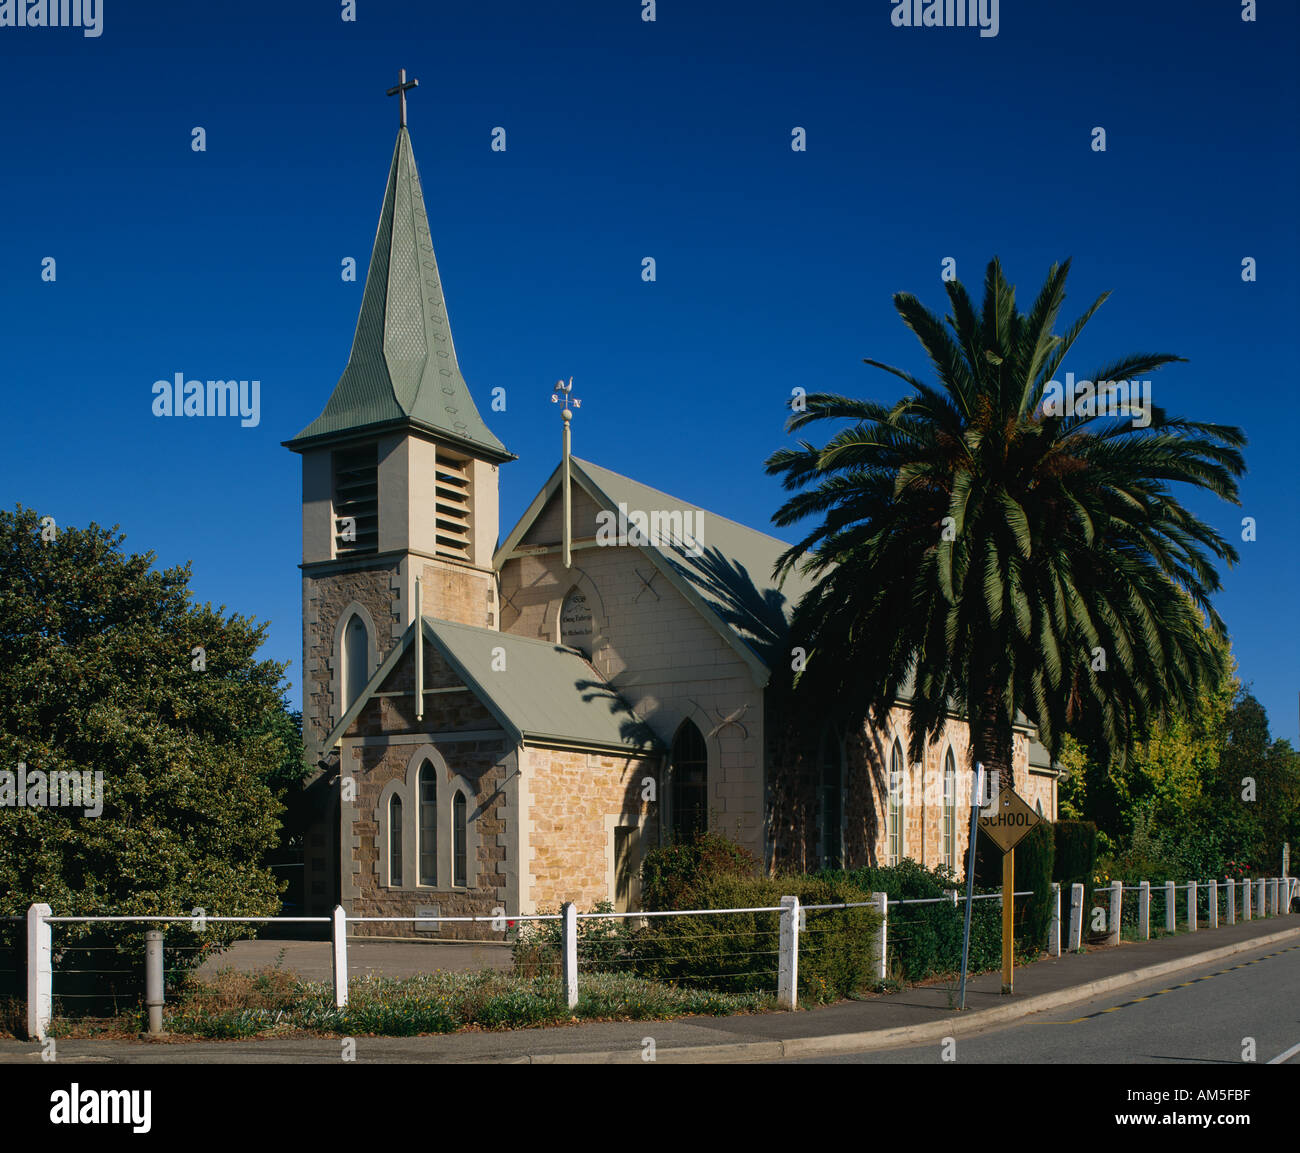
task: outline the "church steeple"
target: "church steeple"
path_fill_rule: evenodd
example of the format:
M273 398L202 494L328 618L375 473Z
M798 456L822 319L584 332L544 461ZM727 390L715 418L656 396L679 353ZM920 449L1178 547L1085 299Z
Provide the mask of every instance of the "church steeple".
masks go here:
M398 133L349 362L320 416L286 445L297 452L309 447L402 426L420 430L494 464L515 459L481 419L458 364L409 133L403 123ZM398 86L403 100L409 84Z

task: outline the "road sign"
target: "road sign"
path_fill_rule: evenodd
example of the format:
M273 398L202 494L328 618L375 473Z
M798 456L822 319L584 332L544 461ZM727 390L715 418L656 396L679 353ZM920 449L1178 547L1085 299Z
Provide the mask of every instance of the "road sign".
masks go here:
M990 837L1004 853L1008 852L1041 821L1041 817L1011 788L1003 788L994 804L987 809L982 810L978 823L980 829Z

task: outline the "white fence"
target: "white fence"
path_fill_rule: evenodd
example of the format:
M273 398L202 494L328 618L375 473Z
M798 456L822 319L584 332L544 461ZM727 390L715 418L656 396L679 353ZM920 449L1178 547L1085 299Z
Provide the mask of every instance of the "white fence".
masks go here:
M764 913L780 913L777 958L777 998L782 1007L793 1009L797 1003L799 943L807 912L869 907L882 915L873 944L873 974L882 982L888 975L889 909L907 905L959 904L959 892L949 889L944 897L919 900L889 899L885 892L873 893L870 902L802 905L796 896L783 896L780 905L750 908L625 912L579 913L572 902L564 903L559 914L536 914L420 917L382 916L348 916L340 906L329 917L157 916L102 915L56 916L47 904L32 904L26 916L28 1035L35 1040L45 1040L53 1017L53 923L97 923L186 924L196 927L199 923L316 924L330 926L334 999L337 1008L346 1007L348 996L348 925L371 923L406 924L491 923L503 930L507 923L561 921L561 975L567 1005L572 1009L578 1002L578 920L637 919ZM1228 925L1236 920L1234 893L1241 887L1243 920L1250 920L1252 886L1256 889L1255 907L1260 916L1287 912L1300 893L1300 879L1277 878L1225 883ZM1119 943L1124 890L1139 891L1140 935L1149 939L1150 883L1126 886L1117 881L1099 891L1109 894L1108 942ZM162 954L160 934L151 933L146 955L146 984L151 1033L162 1030ZM1067 948L1076 951L1081 948L1084 916L1084 885L1072 886ZM1189 928L1196 929L1197 882L1181 886L1166 883L1167 929L1174 931L1174 891L1188 889ZM1063 948L1060 886L1052 884L1054 905L1048 951L1059 957ZM1217 881L1208 882L1212 928L1218 925ZM974 900L1002 900L999 893L975 895ZM1015 892L1018 898L1031 892Z

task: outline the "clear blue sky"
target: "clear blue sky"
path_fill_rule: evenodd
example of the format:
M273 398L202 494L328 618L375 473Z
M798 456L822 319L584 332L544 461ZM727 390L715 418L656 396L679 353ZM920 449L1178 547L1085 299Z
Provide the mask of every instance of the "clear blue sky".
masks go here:
M793 385L892 400L900 384L861 363L866 355L922 373L928 366L890 301L902 289L942 310L941 260L954 257L959 278L977 288L993 254L1030 299L1053 261L1074 257L1068 316L1112 290L1071 365L1080 375L1121 354L1159 349L1189 358L1154 377L1155 401L1175 413L1244 426L1249 439L1242 509L1195 499L1191 506L1235 540L1244 514L1259 526L1219 599L1242 675L1267 707L1274 734L1297 740L1297 393L1293 364L1297 309L1297 7L1288 0L1260 0L1258 22L1243 23L1238 0L1002 1L996 38L968 29L893 27L890 1L661 0L650 24L639 0L357 0L357 21L344 23L338 2L188 4L103 0L102 36L71 29L0 28L0 377L7 433L0 463L0 504L32 506L63 524L120 524L133 551L156 550L160 565L192 560L196 597L272 622L265 655L288 662L297 702L301 637L299 459L280 445L318 415L346 362L363 286L340 279L344 256L366 266L397 126L396 100L384 97L402 66L421 81L408 114L461 365L490 426L520 459L502 469L503 536L556 464L561 444L552 383L575 376L576 453L763 530L783 496L761 464L786 438L783 405ZM154 418L151 385L175 375L261 380L261 421ZM507 389L507 413L488 411L490 390ZM1242 283L1241 260L1258 259L1258 282ZM206 128L207 152L191 151L193 127ZM807 152L791 151L793 127L807 130ZM1107 152L1091 150L1093 127L1107 129ZM43 258L57 259L57 281L41 282ZM506 152L489 148L495 126L506 128ZM645 256L657 260L657 281L640 279Z

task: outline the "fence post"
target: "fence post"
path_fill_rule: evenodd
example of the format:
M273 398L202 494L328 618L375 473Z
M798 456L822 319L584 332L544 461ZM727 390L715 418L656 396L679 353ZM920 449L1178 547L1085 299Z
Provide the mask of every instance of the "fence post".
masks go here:
M45 919L53 913L49 904L37 903L29 907L26 926L27 954L27 1029L30 1040L44 1041L52 1020L52 939L51 924Z
M576 905L572 902L564 902L561 907L562 924L562 973L567 1007L571 1010L576 1007L578 1000L578 965Z
M794 1010L797 1005L799 917L800 911L798 896L783 896L780 901L782 908L779 933L778 1002L783 1009Z
M1258 879L1256 887L1256 906L1259 911L1259 915L1262 919L1267 916L1267 910L1265 881L1262 877Z
M1084 886L1080 883L1073 883L1071 893L1071 906L1069 930L1069 950L1078 953L1082 948L1082 926L1083 918Z
M1208 881L1208 901L1209 917L1208 928L1215 929L1219 926L1218 907L1218 888L1216 879Z
M1270 915L1277 916L1279 912L1278 891L1278 881L1275 877L1268 881L1269 887L1269 899Z
M1176 933L1176 886L1174 880L1168 880L1165 885L1166 931L1171 934Z
M1188 891L1187 920L1189 932L1197 932L1198 924L1197 882L1189 880Z
M1139 933L1142 940L1150 940L1150 882L1144 879L1139 886Z
M1113 880L1110 887L1109 916L1110 920L1107 944L1112 945L1117 945L1121 943L1122 910L1122 880Z
M1236 921L1236 883L1230 878L1225 877L1225 887L1227 902L1227 921L1228 925L1235 925Z
M887 892L873 892L872 897L875 907L881 918L880 924L876 937L876 967L877 979L882 982L887 979L887 947L888 903Z
M1242 921L1250 921L1252 918L1252 892L1250 880L1247 878L1242 878Z
M146 932L145 982L146 986L146 1004L148 1015L148 1034L153 1035L160 1035L163 1031L164 983L164 966L163 931L154 929Z
M1061 894L1059 882L1053 882L1051 886L1052 893L1053 911L1050 930L1048 950L1049 954L1059 958L1061 954Z
M346 913L341 905L335 907L332 917L332 957L335 1006L341 1009L347 1005L348 993L348 971L346 933Z

